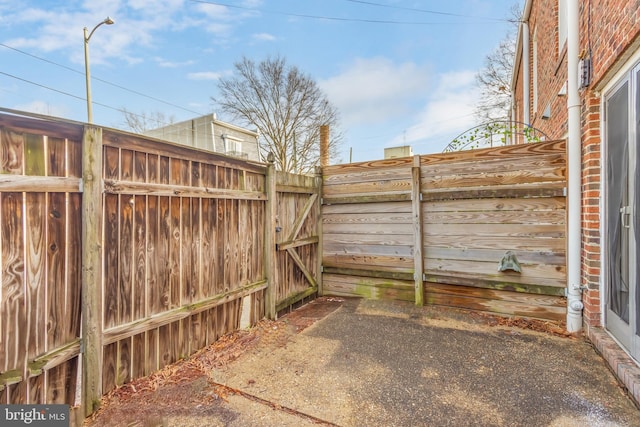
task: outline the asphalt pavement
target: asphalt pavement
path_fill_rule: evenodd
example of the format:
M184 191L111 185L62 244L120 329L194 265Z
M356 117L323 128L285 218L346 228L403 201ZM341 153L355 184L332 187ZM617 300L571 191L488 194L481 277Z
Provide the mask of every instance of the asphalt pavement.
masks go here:
M253 328L230 335L186 360L165 368L151 378L142 378L124 386L105 402L100 412L85 422L85 426L222 426L237 427L258 426L298 427L319 425L350 427L373 426L588 426L593 427L640 426L640 412L613 375L604 360L584 337L562 336L562 329L549 324L490 317L474 312L405 303L322 297L275 321L263 321Z
M266 425L277 422L279 415L285 425L394 426L640 426L640 412L587 340L580 337L563 337L493 322L469 312L432 307L417 307L411 304L355 299L324 298L311 303L290 319L286 316L272 327L289 330L286 339L261 343L233 362L209 373L212 381L239 392L229 404L238 415L227 425ZM250 413L243 414L244 403L261 407L261 419ZM306 318L312 324L300 332L296 331Z

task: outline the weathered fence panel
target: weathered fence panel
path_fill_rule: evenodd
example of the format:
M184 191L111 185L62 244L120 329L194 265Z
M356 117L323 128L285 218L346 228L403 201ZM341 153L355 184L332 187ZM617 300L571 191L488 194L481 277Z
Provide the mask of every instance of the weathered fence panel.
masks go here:
M135 378L149 374L208 345L222 335L239 328L241 320L251 325L266 314L265 290L270 286L279 304L291 304L300 298L309 298L310 280L318 281L319 200L315 177L280 174L273 182L273 206L282 223L282 237L267 242L267 166L113 130L59 121L0 114L0 349L0 403L50 403L85 404L87 414L94 410L102 394ZM81 342L86 351L83 377L77 373ZM78 377L84 380L83 402L76 402ZM268 272L268 259L277 259L277 272ZM81 314L85 321L81 338Z
M104 392L176 361L213 342L224 334L239 328L242 298L252 294L253 321L262 316L255 303L266 286L263 264L263 244L265 188L265 167L258 165L136 136L105 130L103 139L104 219L104 279L103 388Z
M493 149L472 151L453 162L445 156L423 158L421 165L424 220L425 273L428 284L427 301L507 314L518 314L556 320L564 320L566 303L563 297L566 284L565 249L566 242L565 224L566 151L564 141L502 147ZM521 272L509 271L498 272L497 266L507 250L515 253L522 267Z
M76 382L78 371L81 284L80 275L81 235L81 158L82 126L69 124L40 122L12 116L0 115L0 390L0 403L57 403L76 404Z
M413 158L402 158L333 166L323 168L323 282L325 294L356 295L371 298L386 298L413 301L414 243L413 220L411 198Z
M323 171L323 256L325 293L418 301L421 295L427 303L469 308L505 314L515 314L546 319L561 320L565 313L564 289L566 285L565 252L565 207L566 165L564 141L549 142L326 167ZM498 271L498 264L507 251L514 252L522 266L522 272ZM424 292L415 290L424 285Z

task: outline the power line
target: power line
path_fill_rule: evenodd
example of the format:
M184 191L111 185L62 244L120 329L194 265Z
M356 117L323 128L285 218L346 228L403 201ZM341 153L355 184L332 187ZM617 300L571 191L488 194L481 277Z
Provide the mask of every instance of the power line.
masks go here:
M380 24L411 25L449 25L456 24L469 25L474 22L435 22L413 21L382 20L358 18L345 18L328 16L292 13L288 12L266 10L249 7L217 2L202 0L189 0L192 2L226 7L230 8L277 15L301 18L315 19L332 21L353 22ZM450 14L450 16L455 16L487 20L483 23L490 21L501 21L496 18L492 19ZM447 15L444 12L440 14Z
M445 12L430 10L414 8L398 6L383 4L372 2L360 0L345 0L345 1L373 6L393 9L432 14L447 16L457 17L461 17L479 19L484 19L492 21L497 21L506 22L507 20L503 19L488 17L482 17L470 15L460 14Z
M34 82L2 71L0 71L0 74L7 76L26 83L46 89L52 91L71 97L75 98L79 100L86 101L86 99L76 95L56 89L51 87Z
M172 103L140 92L108 81L97 77L92 76L92 79L120 89L130 93L150 99L197 115L202 115L201 112L194 111ZM40 57L5 44L0 42L0 46L1 46L33 58L59 67L84 76L84 72L72 68L62 64L57 63L48 59ZM55 89L44 87L46 88L55 91ZM123 111L119 109L115 109L118 111ZM75 97L75 95L69 95Z
M23 82L29 84L51 91L79 100L86 102L86 98L85 98L57 89L35 82L1 71L0 70L0 74ZM144 119L146 116L126 111L128 110L110 106L96 101L92 101L93 104L125 114L130 114Z

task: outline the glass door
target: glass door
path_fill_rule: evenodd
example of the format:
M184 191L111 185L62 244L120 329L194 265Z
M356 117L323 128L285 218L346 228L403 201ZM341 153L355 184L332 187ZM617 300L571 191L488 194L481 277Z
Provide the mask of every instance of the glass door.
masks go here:
M640 133L640 67L636 67L605 99L606 171L605 239L606 257L606 327L632 355L636 359L640 360L640 293L637 285L639 264L637 260L638 230L639 225L638 216L638 148Z

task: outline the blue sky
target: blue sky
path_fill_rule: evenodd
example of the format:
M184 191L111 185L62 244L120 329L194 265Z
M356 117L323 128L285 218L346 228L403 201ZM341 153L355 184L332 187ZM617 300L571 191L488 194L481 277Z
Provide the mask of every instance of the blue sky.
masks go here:
M478 90L474 78L488 54L495 48L513 24L508 23L509 8L519 0L420 0L227 0L212 2L185 0L140 0L30 1L0 0L0 107L30 111L86 122L83 27L91 28L110 15L116 24L100 26L89 41L94 123L121 129L124 125L123 108L135 113L161 112L179 121L216 111L211 98L217 95L217 79L233 72L233 64L244 56L257 61L280 55L314 79L339 111L345 137L341 160L348 161L351 147L354 162L382 158L385 146L412 145L415 154L439 153L457 134L479 123L472 113Z

